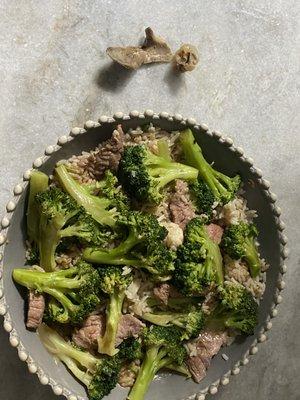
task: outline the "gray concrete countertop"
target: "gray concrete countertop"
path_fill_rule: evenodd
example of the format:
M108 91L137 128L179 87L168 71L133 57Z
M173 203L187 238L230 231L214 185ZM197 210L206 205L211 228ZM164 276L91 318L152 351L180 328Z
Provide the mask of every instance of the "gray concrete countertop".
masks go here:
M285 279L287 284L282 305L266 343L239 376L232 378L231 384L216 395L214 400L265 400L300 399L300 341L299 296L300 268L299 193L300 175L300 89L300 3L296 0L215 0L157 1L133 0L123 1L69 0L35 1L1 0L0 5L0 154L1 164L0 201L2 209L11 196L11 189L34 159L43 153L46 145L55 143L58 136L67 133L71 127L82 124L86 120L117 111L127 112L133 109L176 112L193 117L215 129L229 135L253 158L272 184L272 190L277 193L287 227L291 254ZM194 72L175 78L168 65L147 66L135 72L129 72L111 64L105 54L106 46L133 44L138 42L147 26L167 39L174 50L183 42L190 42L198 47L200 55L200 64ZM0 399L10 400L57 399L49 388L41 386L36 377L30 375L8 343L7 335L0 329Z

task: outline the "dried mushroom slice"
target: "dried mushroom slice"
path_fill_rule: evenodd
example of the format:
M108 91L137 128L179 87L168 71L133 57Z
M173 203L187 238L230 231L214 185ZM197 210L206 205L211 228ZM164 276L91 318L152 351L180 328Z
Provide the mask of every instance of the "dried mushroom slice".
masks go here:
M165 40L158 36L154 35L153 31L150 27L145 30L146 36L144 43L140 48L140 46L116 47L108 47L106 52L111 59L116 62L120 64L126 68L133 69L138 69L141 65L150 63L163 62L170 62L172 59L172 52Z
M171 61L173 56L172 52L170 48L164 39L160 37L155 35L152 29L149 27L145 30L146 36L145 41L142 47L146 54L146 58L144 63L148 63L161 62L167 63Z
M192 71L196 66L199 60L199 57L197 49L192 45L188 44L184 44L179 48L181 49L177 50L174 56L174 62L179 71L184 72L188 71Z
M145 63L146 54L144 50L139 47L135 47L130 46L126 47L108 47L106 51L107 55L114 61L129 69L137 69Z

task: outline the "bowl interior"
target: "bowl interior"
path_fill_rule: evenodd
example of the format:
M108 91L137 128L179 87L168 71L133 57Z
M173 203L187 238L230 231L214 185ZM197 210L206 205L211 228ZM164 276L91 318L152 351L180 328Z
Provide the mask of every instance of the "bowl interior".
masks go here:
M249 208L257 210L258 216L256 223L260 232L259 237L262 255L270 265L267 275L267 284L265 293L260 305L259 322L254 336L248 337L239 337L231 346L222 349L217 356L213 358L211 365L204 380L199 384L178 376L165 374L160 376L153 382L145 399L157 400L164 399L180 400L186 398L194 393L198 393L230 370L245 354L262 328L270 311L278 279L280 262L280 247L275 218L269 201L257 178L251 171L249 167L237 154L213 137L208 135L204 131L194 130L195 135L208 161L214 161L216 168L227 174L240 173L245 184L245 196L248 201ZM12 218L11 224L7 234L8 240L4 253L4 286L6 298L13 324L21 339L22 343L36 363L55 381L75 394L86 398L85 390L66 370L63 365L56 363L48 354L41 344L37 335L25 329L24 296L25 292L13 283L11 273L13 268L23 266L25 261L25 229L24 212L26 204L26 190L20 198ZM77 136L52 155L43 165L40 169L44 172L50 174L58 160L68 158L72 155L91 150L100 142L108 138L117 123L108 123L90 130L85 134ZM182 124L173 121L140 119L124 120L122 124L125 130L151 122L169 131L182 129ZM117 400L125 398L126 389L116 388L108 398ZM223 352L230 358L226 362L222 357Z

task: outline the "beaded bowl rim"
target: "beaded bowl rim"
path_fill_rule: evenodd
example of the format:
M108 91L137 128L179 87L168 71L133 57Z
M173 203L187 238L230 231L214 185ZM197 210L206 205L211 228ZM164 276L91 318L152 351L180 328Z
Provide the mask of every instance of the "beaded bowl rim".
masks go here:
M200 391L182 400L204 400L207 394L217 394L220 385L224 386L228 384L230 379L230 375L238 375L241 367L247 365L251 357L257 353L259 344L265 342L267 338L266 332L272 328L272 324L271 319L277 316L278 312L278 306L282 301L282 297L281 293L285 286L284 280L282 279L287 270L284 260L288 257L287 238L284 233L285 225L280 218L281 212L280 208L276 204L277 196L270 191L270 182L262 178L262 171L254 166L253 159L245 156L244 151L241 147L235 147L232 139L216 131L210 131L206 124L198 124L194 118L185 118L179 114L170 114L167 112L162 112L158 114L151 110L147 110L142 113L135 110L126 115L122 112L117 112L111 117L104 115L100 116L97 122L91 120L85 121L84 128L78 127L72 128L69 134L59 137L56 145L50 145L45 148L44 155L37 158L33 163L32 167L24 172L23 179L20 183L16 184L13 190L14 197L6 205L6 213L1 220L0 235L0 247L2 247L0 254L0 313L4 318L3 326L5 331L9 332L9 339L11 346L17 349L20 360L26 362L30 373L37 374L41 384L51 386L55 395L63 395L69 400L84 400L84 398L76 395L53 379L49 377L30 355L23 345L17 331L14 329L12 320L6 303L3 284L3 256L6 243L6 234L9 227L11 218L21 195L27 187L31 172L34 169L40 168L52 155L67 143L71 141L77 136L86 133L91 129L99 127L103 124L108 124L133 119L135 120L148 118L155 120L165 119L178 122L182 127L189 126L196 130L201 131L205 134L213 137L236 153L242 162L246 163L251 170L256 176L260 185L264 191L271 205L273 214L276 220L277 230L279 234L281 256L280 259L280 269L275 296L275 300L272 304L270 312L266 319L265 326L251 344L241 360L236 363L232 368L219 379Z

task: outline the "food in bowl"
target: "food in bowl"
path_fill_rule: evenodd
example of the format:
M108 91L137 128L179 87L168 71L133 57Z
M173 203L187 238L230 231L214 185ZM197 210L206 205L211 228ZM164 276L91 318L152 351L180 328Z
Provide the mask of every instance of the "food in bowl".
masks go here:
M248 209L243 195L241 178L237 175L229 178L207 162L190 129L170 133L150 125L124 133L120 125L109 140L100 144L95 150L59 162L51 177L35 170L31 175L27 214L28 249L27 260L30 267L14 269L13 274L14 281L28 289L29 294L27 327L38 331L41 340L49 352L65 364L75 377L85 385L91 399L100 399L109 393L117 384L130 388L128 399L133 400L143 399L151 382L159 371L166 370L201 382L213 356L240 334L251 335L257 323L259 301L264 292L266 263L260 256L257 240L257 230L253 222L257 212Z

